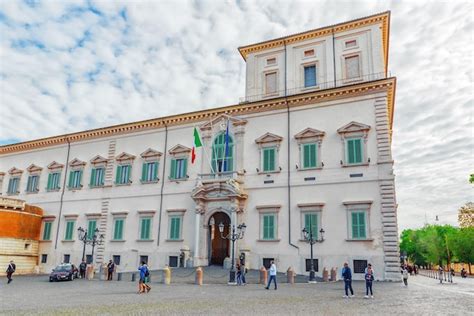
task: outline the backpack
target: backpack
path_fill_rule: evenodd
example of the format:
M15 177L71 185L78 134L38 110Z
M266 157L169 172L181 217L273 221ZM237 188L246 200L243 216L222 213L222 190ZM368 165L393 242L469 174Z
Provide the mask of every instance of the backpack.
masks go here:
M148 268L146 268L145 275L145 277L149 277L150 274Z

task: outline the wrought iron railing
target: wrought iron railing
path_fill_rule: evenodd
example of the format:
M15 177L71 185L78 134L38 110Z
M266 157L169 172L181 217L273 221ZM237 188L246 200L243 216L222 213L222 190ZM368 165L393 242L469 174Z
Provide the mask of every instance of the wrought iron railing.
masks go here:
M202 174L198 174L198 179L205 180L209 180L228 179L238 179L242 175L240 172L234 171L228 171L224 172L210 173Z
M286 96L289 96L297 94L317 91L329 89L339 87L362 83L362 82L366 82L384 79L387 77L384 71L379 73L375 73L362 76L357 78L333 80L316 84L315 86L307 87L299 87L288 89L286 91ZM274 98L281 97L285 96L285 90L279 90L272 93L268 93L253 95L248 96L240 98L240 104L254 102Z

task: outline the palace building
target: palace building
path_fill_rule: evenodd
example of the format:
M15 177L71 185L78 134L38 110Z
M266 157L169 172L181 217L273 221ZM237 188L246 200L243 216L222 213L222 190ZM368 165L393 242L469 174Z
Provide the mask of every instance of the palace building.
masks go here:
M396 201L391 147L396 79L388 76L388 60L390 11L379 14L250 45L240 47L239 51L246 65L246 94L239 104L35 140L0 147L0 191L2 196L22 200L43 210L37 263L43 272L64 261L80 263L84 246L76 234L79 227L94 231L97 227L105 242L95 247L94 264L115 260L121 272L135 270L140 261L145 259L153 269L182 264L190 266L222 265L231 255L231 243L221 237L218 226L223 222L227 234L230 225L247 224L244 238L236 242L235 257L244 254L247 267L257 269L274 259L280 271L285 271L291 266L298 274L307 274L310 260L310 247L303 237L302 229L307 228L319 239L321 227L324 231L324 241L314 244L315 272L321 277L323 268L341 267L346 261L353 269L355 279L362 279L367 262L374 264L377 280L399 280L399 256ZM196 162L191 162L195 128L203 145L195 148ZM87 260L92 261L92 250L89 244L86 248Z

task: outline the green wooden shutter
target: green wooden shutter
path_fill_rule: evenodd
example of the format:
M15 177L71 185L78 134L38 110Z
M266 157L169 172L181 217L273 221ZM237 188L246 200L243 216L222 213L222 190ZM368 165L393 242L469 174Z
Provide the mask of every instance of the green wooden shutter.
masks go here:
M73 238L73 234L75 221L67 221L66 224L66 229L65 240L72 240Z
M182 171L183 170L182 178L186 178L187 176L187 160L188 160L186 157L185 159L183 159Z
M123 226L124 220L122 219L117 219L115 220L114 231L114 240L122 240L123 238Z
M275 238L274 234L275 228L274 222L275 216L273 215L269 215L269 239L273 239Z
M353 212L351 215L352 225L352 238L359 238L358 221L358 217L357 213Z
M88 223L88 239L92 239L93 235L94 235L97 223L97 221L95 220L90 220Z
M268 239L268 216L264 215L263 218L263 239Z
M48 175L47 186L47 190L51 190L52 188L52 173L49 173Z
M73 182L74 178L73 180L74 171L70 171L69 176L68 187L71 188L73 187Z
M153 165L154 169L153 170L153 181L156 181L158 178L157 173L158 175L158 162L154 162Z
M81 187L82 179L83 170L80 170L78 173L78 184L77 186L78 188Z
M356 139L354 140L355 154L355 163L361 163L362 161L362 152L361 139Z
M310 230L311 231L313 235L314 238L317 238L318 234L318 224L317 219L318 221L317 214L311 213L306 213L305 216L305 227L309 234Z
M172 179L176 179L176 159L172 159L171 161L171 165L170 178Z
M316 150L316 144L311 144L309 145L310 151L310 166L313 168L317 167L316 166L317 156L316 158L317 153Z
M50 240L51 236L51 228L52 222L44 222L43 239L44 240Z
M122 171L122 167L120 164L118 167L117 165L116 174L116 178L115 182L116 184L120 184L121 183L120 180Z
M309 148L307 144L306 144L304 145L303 146L303 168L309 168L310 154Z
M361 212L357 214L359 215L358 216L359 232L358 234L359 238L366 238L366 231L365 216L365 212Z
M170 239L175 240L179 239L180 235L180 218L178 217L173 217L171 218L170 227Z
M271 148L269 151L269 171L274 171L275 169L275 148Z
M347 140L347 145L348 159L348 163L350 164L355 163L354 146L354 140Z
M150 239L150 227L151 219L149 218L143 218L141 222L142 225L141 230L141 239L144 240Z
M95 182L96 170L95 168L92 168L91 173L90 182L90 186L95 186L98 184Z
M142 182L146 182L148 179L147 180L148 169L148 165L146 162L142 164L142 176L141 178Z
M104 186L102 185L104 185L105 169L106 168L101 168L100 179L100 185Z

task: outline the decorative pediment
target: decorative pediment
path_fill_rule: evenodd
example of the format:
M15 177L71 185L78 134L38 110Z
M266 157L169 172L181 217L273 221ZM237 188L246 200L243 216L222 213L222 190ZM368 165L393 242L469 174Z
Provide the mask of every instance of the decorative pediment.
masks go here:
M369 131L371 127L370 126L365 124L353 121L349 123L338 129L337 132L341 134L354 133L360 132L364 132L365 133Z
M11 168L8 172L11 176L17 175L21 175L23 172L23 170L21 170L15 167Z
M306 128L294 136L298 143L307 142L311 142L315 141L316 142L320 142L325 135L325 133L326 132L311 128Z
M74 158L69 164L70 167L82 167L86 165L86 162L80 160L76 158Z
M282 141L283 139L283 137L267 132L267 133L261 136L254 141L258 144L271 143L278 143Z
M41 172L43 168L40 167L34 164L32 164L26 169L29 173L40 172Z
M239 126L247 124L247 120L234 117L230 116L226 114L221 114L200 126L200 130L203 131L208 130L212 130L213 127L220 126L223 124L225 124L222 126L226 126L227 121L231 121L229 122L234 126ZM223 130L225 130L225 127L223 127Z
M140 156L145 159L149 159L154 158L158 159L159 158L162 156L162 153L156 150L149 148L147 150L143 152Z
M182 154L191 152L191 149L187 147L180 144L179 144L177 145L176 145L172 148L169 150L169 154L173 155Z
M47 168L50 170L58 169L62 169L64 166L64 165L59 163L55 161L54 161L48 165Z
M234 199L241 200L246 200L247 196L240 182L233 179L229 179L225 180L220 180L202 183L200 182L193 190L191 194L192 198L196 201L211 201L230 200Z
M96 155L95 157L90 160L90 162L92 165L107 164L108 160L105 158L99 155Z
M116 159L119 162L131 161L135 159L135 156L124 152L123 152L117 156Z

